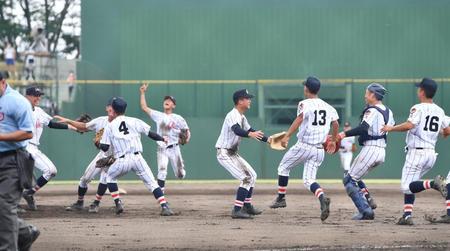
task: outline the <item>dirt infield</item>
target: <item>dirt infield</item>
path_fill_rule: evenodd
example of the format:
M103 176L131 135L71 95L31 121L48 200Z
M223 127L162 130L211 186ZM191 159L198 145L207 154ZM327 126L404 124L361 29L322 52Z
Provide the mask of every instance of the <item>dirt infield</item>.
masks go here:
M287 208L274 210L267 207L276 195L276 185L260 185L255 189L254 204L265 211L253 220L232 220L230 215L236 184L207 184L201 185L169 184L166 196L177 215L172 217L159 217L160 210L153 197L142 185L121 185L129 192L122 197L125 204L125 213L119 217L114 214L110 197L104 196L101 211L97 214L89 214L85 212L65 212L64 207L76 200L76 185L48 185L36 196L38 211L25 213L21 216L39 227L42 231L41 235L34 245L32 250L173 250L177 249L190 250L366 250L450 250L450 224L431 224L422 219L425 213L439 215L444 213L444 200L436 191L427 191L417 196L414 212L415 226L398 226L394 224L402 212L403 197L397 185L373 185L369 187L377 201L376 219L372 222L356 222L351 220L354 210L352 203L345 193L341 184L325 185L325 190L331 199L331 215L325 223L321 223L319 216L319 202L298 183L288 186ZM94 186L91 187L87 202L93 198Z

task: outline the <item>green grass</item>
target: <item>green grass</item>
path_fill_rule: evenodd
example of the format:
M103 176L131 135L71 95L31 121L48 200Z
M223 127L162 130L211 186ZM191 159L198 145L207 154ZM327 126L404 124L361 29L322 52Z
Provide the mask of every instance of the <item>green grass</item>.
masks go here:
M235 184L239 182L233 179L221 180L168 180L167 183L170 184ZM400 184L400 179L366 179L363 181L367 184ZM59 185L77 185L79 181L75 180L60 181L52 181L48 184ZM319 179L318 182L322 184L342 184L342 179ZM258 179L256 184L277 184L277 179ZM122 184L140 184L143 182L139 180L120 180L119 183ZM289 182L296 184L302 183L302 179L290 179ZM96 184L99 182L91 182Z

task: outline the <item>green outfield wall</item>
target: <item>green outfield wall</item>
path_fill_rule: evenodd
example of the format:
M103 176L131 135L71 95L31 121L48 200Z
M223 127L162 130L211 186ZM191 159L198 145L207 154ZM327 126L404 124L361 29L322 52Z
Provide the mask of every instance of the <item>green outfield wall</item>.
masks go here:
M342 121L347 120L355 123L364 104L363 92L370 79L378 79L389 91L385 101L392 109L397 122L405 121L411 106L417 102L416 91L412 84L418 77L429 76L438 79L439 87L435 102L450 111L450 84L448 79L440 79L450 77L450 31L447 26L450 21L450 1L439 0L431 1L407 0L392 1L346 0L245 0L135 0L131 1L109 0L90 0L81 2L82 31L81 42L82 59L77 66L77 77L81 80L107 80L102 84L92 81L77 85L75 99L61 104L61 112L68 116L76 117L80 112L88 112L94 116L103 115L105 102L112 96L124 96L129 102L128 115L141 118L153 125L139 109L138 83L144 80L164 80L150 86L147 102L154 108L161 109L161 98L168 94L175 96L178 102L176 111L187 119L193 134L192 142L182 148L189 179L217 179L232 178L216 161L214 145L225 115L232 107L231 96L236 89L245 88L257 95L247 116L253 127L262 129L268 134L287 129L294 117L296 103L303 98L300 80L309 75L315 75L324 80L320 95L338 109ZM92 145L92 132L81 135L67 131L45 130L41 148L55 163L59 170L58 179L78 179L97 151ZM253 140L244 140L240 152L256 169L260 178L275 178L283 152L276 152ZM405 133L389 134L386 163L369 174L370 178L400 178L405 155L403 151ZM426 176L431 177L438 173L446 174L449 170L450 156L450 140L440 140L437 145L438 159L435 168ZM342 178L338 157L328 155L317 175L321 178ZM154 142L144 137L144 155L156 174L156 151ZM293 171L292 176L300 177L302 168ZM127 80L123 85L112 80ZM298 79L298 81L283 81L283 79ZM294 137L289 144L295 143Z

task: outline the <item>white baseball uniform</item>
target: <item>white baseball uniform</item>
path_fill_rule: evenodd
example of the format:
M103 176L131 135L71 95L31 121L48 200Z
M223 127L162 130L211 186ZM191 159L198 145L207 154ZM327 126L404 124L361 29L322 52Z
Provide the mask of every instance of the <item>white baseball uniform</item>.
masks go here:
M351 163L353 156L352 148L355 143L355 138L353 135L352 137L348 137L341 140L340 145L339 153L340 157L341 165L344 170L344 171L348 171L350 169Z
M241 181L240 186L248 190L255 185L257 174L247 161L246 161L238 154L238 150L241 139L241 137L235 134L232 129L232 125L238 124L243 130L248 131L251 127L247 120L248 119L235 108L233 108L226 116L218 139L215 146L217 149L217 160L233 177Z
M42 176L48 181L57 174L57 170L55 166L51 160L43 153L39 150L38 146L40 145L40 138L43 132L43 127L48 125L52 118L51 116L47 114L44 110L39 107L35 107L32 116L34 124L32 134L33 132L33 137L29 141L29 143L26 148L28 152L32 155L35 161L35 167L43 172Z
M174 172L175 176L181 179L184 178L186 173L183 159L181 153L179 143L179 135L182 129L189 129L188 125L183 117L179 115L174 113L170 114L163 113L155 110L151 110L149 114L150 118L156 123L157 129L157 133L162 136L168 136L168 143L162 142L161 141L157 142L158 146L157 153L158 173L157 178L160 180L166 180L167 172L167 167L170 159L171 166Z
M97 168L96 163L99 159L103 158L112 154L112 145L106 153L100 150L99 152L89 164L86 169L83 175L80 179L79 186L85 188L86 188L89 183L100 173L100 178L99 182L106 185L106 174L107 168ZM91 131L95 131L96 133L105 128L109 123L108 116L101 116L90 121L86 123L86 128Z
M305 186L309 191L311 186L316 180L317 171L324 159L324 150L322 144L325 142L330 129L331 122L339 119L337 111L331 106L320 98L315 98L311 99L306 99L298 103L297 116L303 116L303 120L297 134L298 142L287 151L281 161L278 167L278 175L285 176L289 176L290 170L304 162L303 181Z
M445 123L446 127L443 128L445 128L450 126L450 117L448 116L446 116L446 120ZM450 184L450 171L449 171L446 182L448 184ZM449 203L448 201L447 203Z
M369 140L365 141L363 146L360 152L354 160L348 174L355 180L360 180L364 176L371 170L385 161L385 154L386 140L382 138L381 139ZM363 116L363 121L369 125L368 134L372 136L382 136L381 128L386 124L384 118L383 114L374 108L369 108ZM392 111L382 104L377 104L376 106L385 111L389 109L389 115L387 123L389 125L394 125L395 123Z
M117 178L124 175L130 171L134 171L138 177L142 180L147 189L152 192L159 187L148 165L142 155L143 148L141 141L141 134L149 135L150 126L141 120L136 118L120 115L107 125L105 129L100 143L108 145L113 148L113 154L116 160L109 168L107 172L107 183L115 182Z
M434 165L437 155L434 148L441 129L447 127L445 116L445 111L437 105L433 103L421 103L413 106L410 110L410 114L408 119L415 127L407 132L406 141L407 152L404 167L403 165L401 188L404 193L411 194L409 187L411 182L420 180Z

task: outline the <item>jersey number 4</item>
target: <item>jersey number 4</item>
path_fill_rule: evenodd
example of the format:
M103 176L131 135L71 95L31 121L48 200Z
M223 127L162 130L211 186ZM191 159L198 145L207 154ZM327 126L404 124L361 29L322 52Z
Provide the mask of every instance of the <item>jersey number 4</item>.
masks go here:
M119 130L121 133L122 131L124 135L130 134L129 133L128 129L125 123L125 121L122 121L120 125L119 126Z
M430 116L426 116L425 126L424 126L423 130L426 131L437 132L439 127L438 121L439 123L439 117L435 116L432 116L430 119Z
M324 110L315 110L314 113L314 122L313 120L312 125L317 126L317 125L321 125L322 126L326 124L326 111ZM318 122L318 116L320 117Z

